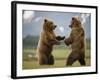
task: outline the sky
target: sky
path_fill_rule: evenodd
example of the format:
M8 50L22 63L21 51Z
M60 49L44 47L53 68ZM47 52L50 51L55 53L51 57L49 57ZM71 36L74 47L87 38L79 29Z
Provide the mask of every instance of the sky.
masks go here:
M54 12L48 11L30 11L24 10L23 13L23 18L22 16L23 22L23 26L22 30L23 38L29 35L35 36L39 36L43 26L43 22L45 18L46 19L53 21L55 25L57 25L56 29L54 30L57 36L58 35L64 36L68 37L70 33L71 29L70 30L69 26L71 22L72 17L75 16L79 16L80 19L83 25L83 27L85 31L86 38L90 38L91 30L91 14L83 13L63 12L56 12L52 11Z

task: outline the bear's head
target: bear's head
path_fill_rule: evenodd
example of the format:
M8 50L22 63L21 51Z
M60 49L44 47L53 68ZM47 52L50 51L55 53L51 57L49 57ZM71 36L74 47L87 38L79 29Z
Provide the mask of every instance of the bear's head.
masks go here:
M81 21L80 21L78 16L74 16L73 18L72 16L71 24L68 26L71 28L76 28L81 26Z
M52 31L58 26L53 23L53 22L46 19L44 19L43 28L44 31Z

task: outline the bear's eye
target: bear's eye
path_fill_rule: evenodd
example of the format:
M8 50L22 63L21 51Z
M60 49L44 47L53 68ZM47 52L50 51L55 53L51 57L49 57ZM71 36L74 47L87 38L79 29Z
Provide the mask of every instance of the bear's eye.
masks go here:
M50 23L53 24L53 22Z
M72 17L72 21L73 20L76 18Z

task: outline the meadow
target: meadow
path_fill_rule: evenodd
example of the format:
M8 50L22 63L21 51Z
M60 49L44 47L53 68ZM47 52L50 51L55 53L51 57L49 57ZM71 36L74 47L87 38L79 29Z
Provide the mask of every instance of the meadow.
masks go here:
M24 48L23 51L23 64L22 65L23 69L27 69L25 70L29 69L33 69L48 68L54 68L63 67L67 67L66 64L67 58L71 51L71 49L70 48L66 48L66 46L62 45L58 47L54 47L54 49L52 53L54 57L55 61L55 64L53 65L39 65L37 62L37 60L35 56L36 52L36 48ZM91 62L90 54L90 50L88 47L85 52L85 54L86 66L90 66L91 65L90 60ZM81 67L78 61L77 61L70 67Z

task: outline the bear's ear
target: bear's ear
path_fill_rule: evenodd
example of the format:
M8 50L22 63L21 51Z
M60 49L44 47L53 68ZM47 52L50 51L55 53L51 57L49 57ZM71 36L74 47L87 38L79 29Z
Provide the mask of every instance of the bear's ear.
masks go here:
M75 20L75 17L72 17L72 20Z
M47 19L44 19L44 22L47 22Z

